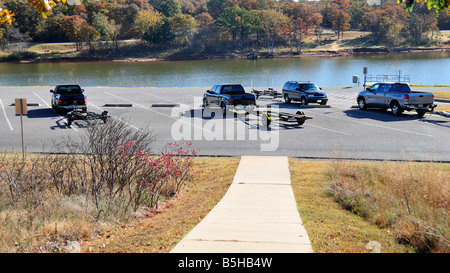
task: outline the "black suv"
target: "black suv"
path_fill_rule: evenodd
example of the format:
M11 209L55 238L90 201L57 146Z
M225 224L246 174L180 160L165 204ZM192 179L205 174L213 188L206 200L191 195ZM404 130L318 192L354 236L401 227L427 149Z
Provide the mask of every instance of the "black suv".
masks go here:
M282 90L282 94L284 99L286 103L290 103L292 101L300 101L302 105L306 105L309 103L319 103L322 105L326 105L328 100L327 93L323 92L316 84L310 82L296 81L289 81L284 84Z

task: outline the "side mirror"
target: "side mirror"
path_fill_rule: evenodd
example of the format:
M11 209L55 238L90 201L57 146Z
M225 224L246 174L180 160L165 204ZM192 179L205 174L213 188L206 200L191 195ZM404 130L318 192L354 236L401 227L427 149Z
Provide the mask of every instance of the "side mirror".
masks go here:
M83 94L85 90L83 89L81 89L81 90Z
M54 90L50 90L50 93L54 93Z
M206 90L206 93L211 94L212 92L210 90Z
M367 86L366 91L372 92L372 88L371 90L369 86L368 88Z
M319 86L319 90L322 90L321 86L320 88Z

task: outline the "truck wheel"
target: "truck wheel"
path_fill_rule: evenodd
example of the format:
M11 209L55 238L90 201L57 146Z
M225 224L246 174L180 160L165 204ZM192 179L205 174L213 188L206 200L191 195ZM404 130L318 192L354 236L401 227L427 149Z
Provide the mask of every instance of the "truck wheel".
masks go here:
M425 109L417 109L416 111L419 116L422 117L426 114L427 110Z
M68 126L71 126L72 122L72 118L70 114L68 114L67 117L67 122Z
M290 102L291 104L291 100L287 94L285 94L284 97L285 103L289 104Z
M221 105L222 114L225 119L227 113L227 109L226 104L222 102Z
M366 106L364 98L358 98L358 106L360 110L364 110L367 109L367 106Z
M302 97L301 100L301 105L308 105L307 101L305 97Z
M397 116L401 115L403 111L401 109L398 103L399 102L394 102L391 104L391 108L393 115Z

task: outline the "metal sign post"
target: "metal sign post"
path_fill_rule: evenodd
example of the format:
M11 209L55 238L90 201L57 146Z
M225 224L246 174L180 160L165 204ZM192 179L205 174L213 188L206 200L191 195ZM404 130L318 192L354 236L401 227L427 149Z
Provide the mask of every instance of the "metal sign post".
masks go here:
M364 85L363 85L365 89L366 83L366 77L368 72L368 68L367 67L363 67L364 81Z
M23 128L23 115L27 115L27 103L26 99L20 98L16 98L15 101L15 109L16 115L20 115L21 125L21 135L22 149L22 153L23 161L25 161L24 151L24 147Z

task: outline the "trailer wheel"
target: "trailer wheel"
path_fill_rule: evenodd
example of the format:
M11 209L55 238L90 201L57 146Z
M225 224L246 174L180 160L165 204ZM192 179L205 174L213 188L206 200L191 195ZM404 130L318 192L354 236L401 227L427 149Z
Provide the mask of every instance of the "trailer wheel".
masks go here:
M69 114L67 116L67 122L68 126L71 126L72 122L72 116L73 115Z
M303 125L305 123L305 119L303 118L296 118L298 125ZM305 113L302 111L297 111L296 114L299 115L305 116Z
M263 113L262 118L262 124L264 127L269 128L270 126L271 121L271 117L270 113Z

